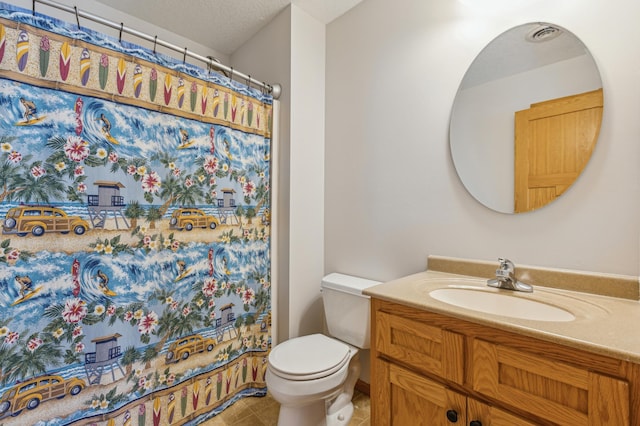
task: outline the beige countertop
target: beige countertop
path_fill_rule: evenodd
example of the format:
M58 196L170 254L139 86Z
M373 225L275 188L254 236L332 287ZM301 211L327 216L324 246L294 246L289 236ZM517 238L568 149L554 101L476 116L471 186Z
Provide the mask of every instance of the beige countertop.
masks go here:
M516 292L491 288L486 286L486 278L476 276L431 270L423 272L391 281L366 289L364 293L372 297L398 303L420 309L451 316L472 322L524 335L631 362L640 363L640 302L636 300L541 286L534 283L534 291L530 293ZM429 295L431 291L440 288L460 285L483 291L503 293L512 297L530 299L567 310L576 317L573 321L561 322L521 319L467 309L437 300Z

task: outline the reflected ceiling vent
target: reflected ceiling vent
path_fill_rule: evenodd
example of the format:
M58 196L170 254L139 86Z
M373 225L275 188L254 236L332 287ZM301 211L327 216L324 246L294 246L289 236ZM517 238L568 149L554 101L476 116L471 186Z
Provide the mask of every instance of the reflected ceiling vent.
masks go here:
M535 42L535 43L548 41L553 39L557 37L562 33L562 29L549 25L543 24L535 27L526 35L526 40L530 42Z

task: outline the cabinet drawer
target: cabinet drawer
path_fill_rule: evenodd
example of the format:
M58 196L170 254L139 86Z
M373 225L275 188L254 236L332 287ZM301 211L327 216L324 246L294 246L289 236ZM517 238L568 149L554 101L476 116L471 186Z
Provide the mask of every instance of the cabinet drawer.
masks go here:
M375 347L378 352L422 371L431 373L456 383L462 384L464 380L465 365L464 358L464 336L423 322L417 321L382 311L376 311L376 325Z
M556 423L566 425L620 426L629 424L629 406L630 402L629 385L626 381L595 373L586 369L555 361L520 350L474 338L471 373L473 390L495 399Z

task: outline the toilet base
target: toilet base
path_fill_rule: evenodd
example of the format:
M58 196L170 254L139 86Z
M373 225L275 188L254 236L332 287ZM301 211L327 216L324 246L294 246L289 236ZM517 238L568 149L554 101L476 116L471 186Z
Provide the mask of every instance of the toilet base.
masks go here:
M349 403L336 412L335 413L331 413L326 416L326 426L338 426L347 425L352 417L354 412L354 408L353 403L349 402Z
M277 425L280 426L326 426L326 405L324 400L320 400L306 405L290 406L281 405Z
M352 403L349 403L338 411L332 414L327 414L326 401L315 401L314 403L301 406L281 406L277 426L340 426L348 424L354 412L354 407Z
M299 394L297 398L291 398L291 394L287 395L277 392L281 389L271 389L272 395L281 405L278 422L278 426L347 426L354 412L352 400L355 385L360 373L360 363L358 350L354 348L349 363L346 367L348 371L346 379L340 386L314 395L307 398ZM267 386L272 379L273 374L268 368L267 373ZM291 392L295 393L294 389L288 388L287 393ZM291 385L296 383L291 381Z

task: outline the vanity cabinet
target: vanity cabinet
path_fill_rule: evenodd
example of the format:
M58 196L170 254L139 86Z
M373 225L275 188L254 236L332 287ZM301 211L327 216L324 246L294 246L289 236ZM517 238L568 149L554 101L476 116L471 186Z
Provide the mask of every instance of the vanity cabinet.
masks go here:
M568 425L619 426L640 424L637 408L639 404L638 365L504 330L383 300L372 298L371 403L373 424L377 426L405 425L466 425L473 426Z
M378 415L374 416L373 425L427 425L434 426L459 425L482 426L492 425L497 426L535 426L535 424L504 411L481 402L449 388L445 385L385 360L378 360L377 365L381 388L377 390L376 395L382 396L381 400L375 398L371 406L376 408Z

